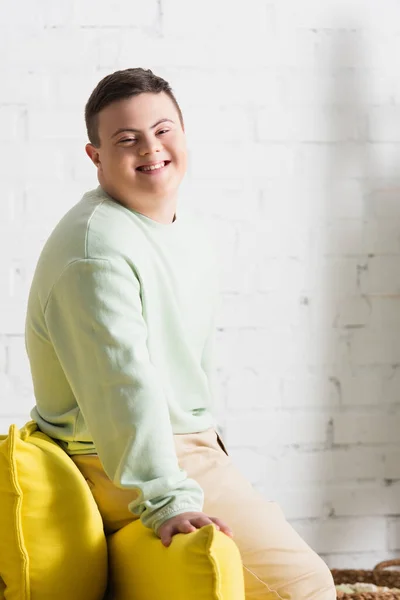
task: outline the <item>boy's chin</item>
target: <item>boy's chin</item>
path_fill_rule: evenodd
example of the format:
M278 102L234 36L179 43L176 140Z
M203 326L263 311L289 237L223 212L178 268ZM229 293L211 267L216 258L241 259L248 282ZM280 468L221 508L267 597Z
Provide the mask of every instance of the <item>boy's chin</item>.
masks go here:
M162 176L160 177L154 176L156 177L149 176L146 180L140 183L136 181L133 186L139 194L140 191L150 193L154 190L154 192L159 193L167 193L169 194L177 191L181 183L181 178L173 177L166 177Z
M130 187L130 194L134 197L146 197L150 199L155 200L159 199L161 200L175 195L178 191L180 184L175 182L163 182L159 181L146 185L138 186L137 184Z

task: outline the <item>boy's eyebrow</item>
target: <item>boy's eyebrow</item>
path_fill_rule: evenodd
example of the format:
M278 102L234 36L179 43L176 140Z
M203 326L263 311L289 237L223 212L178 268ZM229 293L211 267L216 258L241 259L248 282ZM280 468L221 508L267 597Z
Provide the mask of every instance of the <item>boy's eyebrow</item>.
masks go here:
M125 132L131 132L136 133L140 132L140 130L132 128L120 128L112 134L111 139L120 133ZM167 122L173 123L175 122L168 118L164 118L159 120L156 123L150 127L150 129L153 129L162 123Z

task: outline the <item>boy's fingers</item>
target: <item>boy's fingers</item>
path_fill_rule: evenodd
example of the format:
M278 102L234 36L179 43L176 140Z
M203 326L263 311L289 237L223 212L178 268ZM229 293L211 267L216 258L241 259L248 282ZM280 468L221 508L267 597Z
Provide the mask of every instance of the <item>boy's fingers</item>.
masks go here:
M169 534L167 534L163 533L165 534L161 537L161 541L164 546L167 547L171 544L172 538L173 537Z
M179 532L184 533L188 533L192 532L196 530L196 527L188 520L189 521L185 521L179 525Z
M161 529L159 533L160 538L163 545L167 547L171 544L173 533L173 528L169 525L165 526L165 524Z
M184 516L180 518L172 518L167 526L165 523L160 529L159 535L162 543L165 547L169 547L172 542L173 536L179 533L187 534L195 531L207 525L212 524L220 531L233 538L233 533L230 529L224 522L217 518L209 517L202 513L187 513L186 518Z
M190 520L190 521L196 528L200 529L200 528L210 524L212 524L212 520L209 518L205 516L201 516L203 517L198 517Z
M197 529L189 521L185 521L179 524L178 524L173 527L168 527L163 530L161 534L161 542L165 547L169 547L172 541L173 536L179 533L189 533L194 531Z
M217 518L212 518L212 520L217 527L223 532L231 537L233 537L233 533L232 531L224 522Z

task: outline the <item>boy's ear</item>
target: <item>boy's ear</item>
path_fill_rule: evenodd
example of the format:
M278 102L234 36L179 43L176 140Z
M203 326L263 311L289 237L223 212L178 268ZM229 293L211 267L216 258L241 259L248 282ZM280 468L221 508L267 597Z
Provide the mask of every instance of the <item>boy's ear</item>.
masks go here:
M100 158L98 150L91 143L87 143L85 147L85 151L96 167L98 167L100 163Z

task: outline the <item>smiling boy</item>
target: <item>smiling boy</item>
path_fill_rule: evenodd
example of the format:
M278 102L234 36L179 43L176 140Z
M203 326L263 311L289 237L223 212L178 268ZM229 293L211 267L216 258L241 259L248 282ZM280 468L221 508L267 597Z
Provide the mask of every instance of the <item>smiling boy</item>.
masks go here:
M50 236L40 256L31 287L26 320L26 343L37 402L31 414L41 430L60 442L86 478L103 518L106 533L114 532L137 517L168 546L176 533L187 533L211 523L235 539L243 559L247 599L305 599L332 600L336 597L328 568L287 523L278 505L261 498L233 465L215 428L212 393L213 349L218 291L215 257L209 247L206 233L193 219L178 212L178 189L186 170L186 141L182 113L168 83L148 70L136 69L119 70L100 81L87 102L85 116L89 141L85 150L96 167L99 186L85 195L62 219Z

